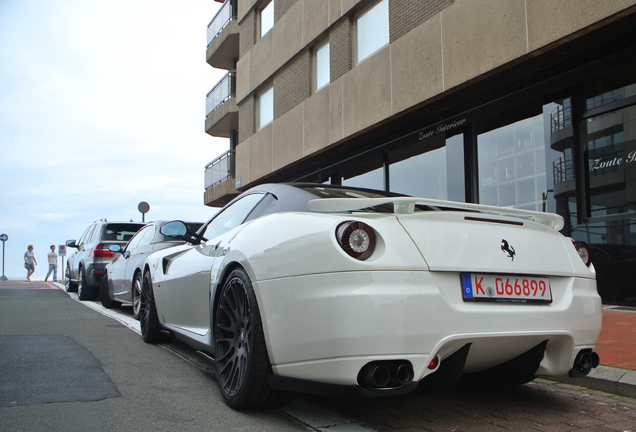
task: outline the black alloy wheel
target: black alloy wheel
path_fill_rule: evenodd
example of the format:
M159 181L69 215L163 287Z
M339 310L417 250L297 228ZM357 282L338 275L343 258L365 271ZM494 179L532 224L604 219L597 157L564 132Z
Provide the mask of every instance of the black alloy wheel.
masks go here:
M217 381L222 395L227 405L236 409L258 409L278 407L287 402L288 394L269 388L267 376L271 373L271 366L268 357L259 309L250 281L244 270L239 268L232 271L224 283L215 315L214 322L215 351L217 363Z
M158 343L161 339L160 326L152 287L152 283L150 273L146 272L142 279L139 314L140 326L142 338L146 343Z
M139 320L140 308L140 303L142 287L142 275L140 270L134 274L131 290L132 302L132 312L133 318Z

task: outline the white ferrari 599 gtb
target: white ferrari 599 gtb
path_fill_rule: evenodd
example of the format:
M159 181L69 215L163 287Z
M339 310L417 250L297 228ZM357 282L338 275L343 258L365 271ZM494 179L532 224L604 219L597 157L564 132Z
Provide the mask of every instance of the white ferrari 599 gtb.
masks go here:
M538 376L582 376L598 365L598 355L593 351L601 326L601 304L587 245L559 234L564 219L554 214L410 197L379 191L318 184L267 184L248 190L227 205L196 233L188 232L185 224L177 220L162 226L161 233L187 242L151 254L144 264L140 314L142 337L147 342L159 342L164 332L188 343L215 363L219 387L227 405L239 409L277 407L286 401L290 392L372 397L428 390L452 385L460 379L488 385L521 385Z

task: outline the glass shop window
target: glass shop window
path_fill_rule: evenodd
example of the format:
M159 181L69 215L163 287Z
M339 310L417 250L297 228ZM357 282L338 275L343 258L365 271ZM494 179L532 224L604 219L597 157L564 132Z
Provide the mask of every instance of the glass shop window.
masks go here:
M484 204L540 211L544 210L544 198L548 190L548 181L546 177L546 140L547 136L545 132L545 113L543 113L494 130L489 131L478 136L478 172L479 202Z
M619 89L615 89L587 98L586 102L588 107L593 107L600 114L585 119L585 152L588 168L590 187L590 206L588 216L593 218L616 214L636 212L636 101L631 105L618 110L602 111L603 103L610 104L636 95L636 83Z
M385 190L383 168L381 167L347 178L342 179L342 185L346 186L355 187L367 188L379 190Z
M463 143L463 135L459 134L447 139L444 134L439 134L405 150L393 152L389 155L390 161L390 181L391 191L424 198L451 200L463 202L465 198Z

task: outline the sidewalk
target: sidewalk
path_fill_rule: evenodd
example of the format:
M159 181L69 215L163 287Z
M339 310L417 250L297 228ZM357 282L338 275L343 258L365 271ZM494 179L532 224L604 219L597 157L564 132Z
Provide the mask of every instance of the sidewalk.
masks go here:
M594 389L627 397L636 398L636 308L617 306L603 306L603 326L595 348L600 357L600 366L592 371L587 377L573 379L568 377L557 378L548 376L548 379Z

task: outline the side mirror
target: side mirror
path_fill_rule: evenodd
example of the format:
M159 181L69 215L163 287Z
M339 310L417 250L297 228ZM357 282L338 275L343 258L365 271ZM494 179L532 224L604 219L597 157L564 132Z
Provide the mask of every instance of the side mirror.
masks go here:
M123 251L121 245L117 244L114 244L114 245L109 246L108 250L115 253Z
M164 224L159 230L162 235L176 239L184 240L190 243L195 244L199 244L195 234L188 231L187 225L181 221L177 220Z
M166 236L176 238L183 238L187 233L187 228L186 224L181 221L173 221L163 225L160 229L160 233Z
M74 239L70 240L67 240L65 244L66 244L67 247L79 249L79 248L76 243L76 240Z

